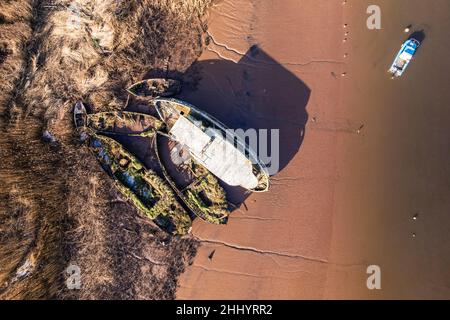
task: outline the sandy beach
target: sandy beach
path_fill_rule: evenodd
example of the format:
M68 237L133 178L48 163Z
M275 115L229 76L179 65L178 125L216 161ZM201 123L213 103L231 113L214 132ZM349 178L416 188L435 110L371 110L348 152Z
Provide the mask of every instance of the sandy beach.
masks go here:
M444 121L450 117L447 105L450 95L443 84L449 84L449 76L439 65L439 60L450 60L439 48L439 42L449 44L442 25L448 25L448 2L442 1L433 8L419 1L379 1L382 12L382 30L369 30L366 26L368 1L283 1L279 3L231 0L219 1L210 11L208 21L210 43L193 68L200 78L197 90L183 92L183 98L214 115L232 128L278 128L280 132L280 171L273 177L271 192L240 198L237 194L232 200L245 202L231 216L228 225L219 227L195 221L193 233L202 243L194 262L180 278L177 299L411 298L450 298L448 249L449 209L448 128ZM402 30L409 24L425 31L428 37L404 80L391 81L385 72L406 35ZM368 290L366 286L368 265L379 265L382 273L382 290Z

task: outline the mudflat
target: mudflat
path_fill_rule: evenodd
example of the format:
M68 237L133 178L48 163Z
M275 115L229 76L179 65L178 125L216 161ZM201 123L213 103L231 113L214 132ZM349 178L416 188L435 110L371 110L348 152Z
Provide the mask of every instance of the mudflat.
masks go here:
M382 30L369 30L366 25L368 1L283 1L278 3L235 0L224 0L213 6L208 19L210 42L194 68L201 77L196 91L184 91L183 97L221 120L232 128L279 129L280 143L279 172L272 177L272 187L268 193L237 196L234 200L244 202L231 216L228 225L218 227L195 221L193 233L202 243L194 262L181 277L177 293L178 299L377 298L445 298L450 296L448 247L449 209L448 127L444 120L449 118L449 75L440 65L450 63L442 46L449 45L445 32L449 13L447 1L431 6L420 1L379 1L382 17ZM404 78L392 81L386 72L401 44L408 35L402 31L410 23L413 29L424 29L427 37ZM381 290L369 290L366 285L370 265L379 265L382 275Z

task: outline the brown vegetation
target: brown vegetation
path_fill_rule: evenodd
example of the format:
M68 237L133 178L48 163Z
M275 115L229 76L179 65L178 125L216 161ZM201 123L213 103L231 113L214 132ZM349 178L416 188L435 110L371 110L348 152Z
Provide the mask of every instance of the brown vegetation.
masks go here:
M109 179L86 148L78 144L71 119L71 109L77 100L82 99L95 111L118 110L124 107L126 99L126 88L144 77L151 70L160 69L184 72L201 52L205 30L203 19L209 0L146 0L136 1L90 0L65 1L61 0L19 0L0 2L0 111L1 115L0 160L0 298L114 298L165 299L174 297L177 277L195 254L197 243L190 238L173 238L160 231L130 205L122 200ZM66 269L70 263L78 265L82 273L82 290L68 290L65 285Z

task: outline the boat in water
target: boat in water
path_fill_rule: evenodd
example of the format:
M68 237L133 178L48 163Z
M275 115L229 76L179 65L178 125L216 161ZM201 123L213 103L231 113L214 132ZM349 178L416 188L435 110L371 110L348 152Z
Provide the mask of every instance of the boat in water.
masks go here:
M238 136L216 119L186 102L168 98L156 98L153 103L160 117L166 125L170 137L185 147L197 163L201 165L218 178L231 186L240 186L248 190L259 192L267 191L269 187L269 175L264 164L260 162L255 152Z
M153 171L146 168L118 142L108 137L94 133L90 135L89 143L89 147L96 157L105 171L113 178L118 189L131 203L149 218L153 220L160 228L172 234L181 236L190 232L192 224L190 216L177 200L175 194L168 183L161 178Z
M168 169L161 159L162 158L159 150L157 137L154 141L157 157L164 176L178 196L184 203L192 213L207 222L217 224L222 224L226 223L230 212L225 190L220 185L215 176L211 174L208 170L198 163L191 157L183 158L180 160L179 152L184 152L176 142L174 146L170 151L172 162L176 165L179 170L190 178L187 185L183 188L179 187L175 181L168 172Z
M410 38L402 44L401 48L394 60L388 72L391 73L393 78L402 76L404 72L410 63L419 46L420 46L420 42L414 38Z
M130 94L137 97L146 98L165 97L169 97L175 95L179 93L181 89L181 85L180 81L172 79L156 78L150 79L143 80L134 84L127 89Z

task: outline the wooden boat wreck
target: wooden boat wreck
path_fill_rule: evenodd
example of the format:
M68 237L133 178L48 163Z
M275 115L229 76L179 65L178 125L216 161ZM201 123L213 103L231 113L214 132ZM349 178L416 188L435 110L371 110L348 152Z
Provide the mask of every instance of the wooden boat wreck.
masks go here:
M151 136L155 131L163 129L164 124L162 121L150 115L140 113L125 111L112 111L108 112L103 112L87 115L87 126L92 129L98 132L129 135L138 134L144 137L146 132Z
M255 152L247 146L241 138L234 134L230 137L231 132L227 131L227 127L209 115L190 104L176 99L158 98L153 101L159 115L166 125L170 137L187 148L194 159L205 168L217 177L229 185L234 186L240 186L251 191L260 192L268 191L269 186L269 176L265 165L260 162Z
M211 173L192 159L187 163L183 163L183 169L188 170L193 179L189 186L180 190L172 178L168 173L160 158L157 143L157 137L156 132L164 127L164 123L150 115L132 112L116 111L114 112L104 112L88 115L87 126L95 131L110 134L121 134L130 136L137 135L143 137L145 136L153 138L157 158L165 178L178 197L192 213L206 221L211 223L220 224L226 222L229 214L228 205L225 192L216 179Z
M179 93L181 89L181 85L180 81L172 79L156 78L150 79L143 80L134 84L127 89L130 94L137 97L146 98L165 97L169 97L175 95Z
M192 221L188 214L177 200L173 191L169 185L153 171L146 168L118 142L108 137L92 133L90 138L89 147L97 158L103 168L114 180L119 191L144 214L151 219L162 229L174 235L184 235L190 232Z
M161 159L157 138L154 142L157 157L164 176L179 197L192 213L209 223L220 224L226 223L230 212L225 191L220 185L217 179L208 170L198 163L191 157L179 163L174 159L180 151L176 148L171 149L171 156L173 164L178 164L178 168L185 171L191 178L187 186L181 189L176 183L169 173L165 165Z

